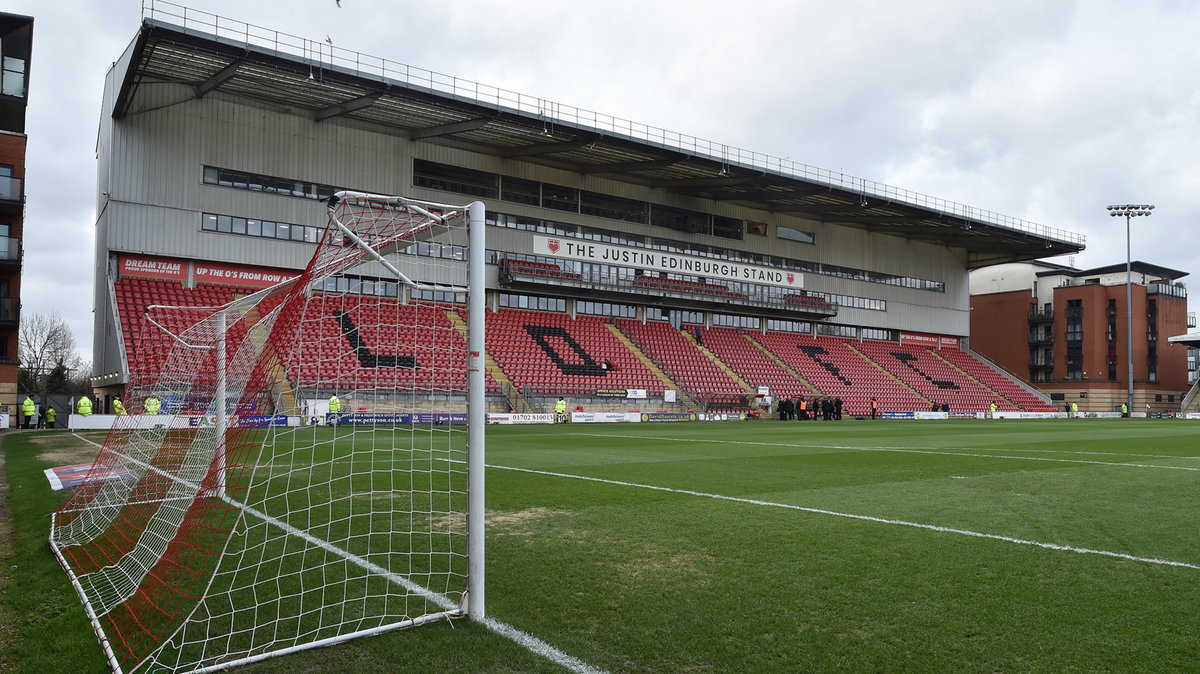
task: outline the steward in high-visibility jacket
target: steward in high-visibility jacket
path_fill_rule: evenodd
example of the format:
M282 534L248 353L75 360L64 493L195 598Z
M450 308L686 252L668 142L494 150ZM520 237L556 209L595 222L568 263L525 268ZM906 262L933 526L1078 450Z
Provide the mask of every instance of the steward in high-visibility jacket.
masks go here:
M119 398L114 398L112 402L112 406L114 411L116 415L127 415L127 411L123 404Z
M555 415L555 423L566 423L566 402L561 396L556 402L554 407Z
M328 409L329 413L335 414L340 413L341 405L340 399L335 395L330 398L328 405Z
M154 395L146 398L143 404L143 409L145 414L154 415L158 415L161 409L161 402Z
M54 428L56 423L57 413L55 407L49 407L46 411L46 428Z
M23 428L30 428L33 418L36 413L36 405L32 399L28 395L21 404L21 409L24 419Z
M89 397L85 395L80 397L77 406L77 410L78 414L84 417L92 415L93 406Z

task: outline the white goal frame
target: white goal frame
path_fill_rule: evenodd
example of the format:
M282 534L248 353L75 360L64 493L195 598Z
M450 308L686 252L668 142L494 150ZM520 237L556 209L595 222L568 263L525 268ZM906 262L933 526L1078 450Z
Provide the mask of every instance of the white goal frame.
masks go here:
M166 334L180 349L212 352L215 363L215 401L203 417L211 420L210 453L202 458L203 477L155 466L154 456L124 451L123 440L159 422L158 417L139 416L119 417L84 484L92 489L80 505L73 497L51 519L50 546L79 596L111 669L117 673L144 671L148 659L123 666L99 616L95 582L84 580L64 551L76 543L59 523L64 512L68 523L92 505L115 465L127 472L146 474L172 487L168 500L218 500L240 513L239 518L251 517L300 540L306 545L343 558L345 562L442 607L442 611L279 648L197 663L149 664L154 671L213 672L261 660L452 617L485 618L485 561L484 530L486 394L485 331L486 254L484 203L455 206L382 195L341 191L328 201L328 228L308 271L320 269L219 307L185 307L192 312L208 311L215 337L210 343L193 343L188 336L145 315L145 322ZM363 238L353 224L340 220L337 208L352 203L368 204L372 208L415 213L439 227L456 217L466 221L466 286L456 290L466 292L466 553L466 586L460 602L453 602L437 592L238 500L226 488L226 458L230 419L246 381L234 382L225 364L238 355L226 352L246 345L227 345L227 319L233 324L247 315L246 306L257 307L258 298L285 291L295 293L298 280L323 279L343 271L336 260L318 259L334 239L343 251L356 248L366 258L388 270L398 283L409 288L446 290L448 286L415 280L388 259L389 254L437 235L436 226L415 227L394 239ZM165 371L160 380L146 383L143 394L161 397L171 392L170 373ZM83 513L81 519L116 520L118 515ZM110 513L122 505L104 504Z

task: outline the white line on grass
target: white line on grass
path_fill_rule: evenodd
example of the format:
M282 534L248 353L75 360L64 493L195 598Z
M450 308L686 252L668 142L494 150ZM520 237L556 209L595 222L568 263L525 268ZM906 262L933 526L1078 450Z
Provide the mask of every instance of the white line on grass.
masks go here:
M986 454L974 452L916 449L901 447L869 447L756 441L722 440L711 441L720 444L799 448L804 449L831 449L867 452L887 452L1018 460L1023 461L1036 461L1093 465L1200 472L1200 467L1173 466L1119 462L1096 461L1092 460ZM608 438L645 439L663 442L680 442L693 443L697 442L697 438L689 438L588 433L572 433L571 435Z
M221 497L227 502L258 518L302 539L344 558L362 568L378 575L430 600L449 610L456 604L445 596L423 587L376 564L342 549L282 521L228 497ZM544 657L572 672L583 674L604 674L605 670L597 668L561 651L533 636L507 624L486 617L476 621L495 633L511 640L537 655ZM148 470L154 471L177 482L199 490L199 486L164 472L153 466L116 452L114 452ZM75 433L75 437L101 449L102 445Z
M1012 537L914 522L847 513L790 504L688 490L557 472L488 464L487 468L580 480L674 493L748 504L780 508L878 523L903 526L1037 547L1054 550L1097 555L1151 564L1200 570L1200 565L1190 563L1144 557L1115 552L1021 539Z

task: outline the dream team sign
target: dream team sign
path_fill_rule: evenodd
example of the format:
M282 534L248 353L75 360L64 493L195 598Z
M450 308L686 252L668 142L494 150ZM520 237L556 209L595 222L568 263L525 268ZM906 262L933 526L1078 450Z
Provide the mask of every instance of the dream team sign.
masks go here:
M557 237L534 236L533 254L548 256L588 263L617 265L647 270L693 275L713 280L756 283L798 289L803 287L803 275L795 272L729 261L686 256L664 251L618 246L596 242Z

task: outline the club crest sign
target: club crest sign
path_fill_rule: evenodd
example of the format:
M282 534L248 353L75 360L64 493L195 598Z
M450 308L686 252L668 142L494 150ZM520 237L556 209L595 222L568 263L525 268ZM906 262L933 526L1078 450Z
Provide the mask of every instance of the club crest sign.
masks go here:
M557 253L560 249L560 241L557 239L549 239L547 242L547 247L551 253Z

